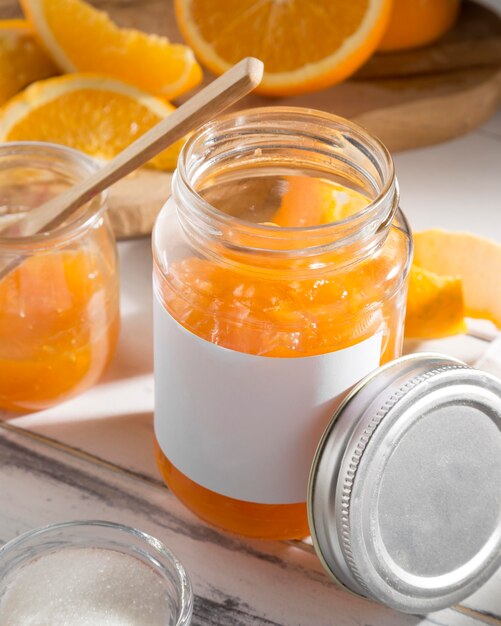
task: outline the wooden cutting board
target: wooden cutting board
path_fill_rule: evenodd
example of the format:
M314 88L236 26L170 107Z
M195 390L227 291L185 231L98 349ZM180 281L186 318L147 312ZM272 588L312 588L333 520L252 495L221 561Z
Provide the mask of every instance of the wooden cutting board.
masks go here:
M457 25L440 42L428 47L412 51L374 56L352 80L317 93L273 100L251 95L240 106L286 105L311 107L329 111L356 121L381 138L392 152L434 144L462 135L483 123L495 112L501 101L501 19L493 12L471 1L464 1ZM150 233L155 216L169 194L171 174L142 169L111 189L110 197L112 221L118 237L124 238ZM108 11L119 24L167 35L174 41L182 41L175 22L171 0L92 0L92 4ZM16 0L0 0L0 18L19 16L20 12ZM213 79L210 73L205 71L205 83Z

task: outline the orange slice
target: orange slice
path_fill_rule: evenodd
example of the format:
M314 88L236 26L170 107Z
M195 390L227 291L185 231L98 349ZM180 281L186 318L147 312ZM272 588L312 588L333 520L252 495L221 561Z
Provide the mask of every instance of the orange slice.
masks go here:
M343 80L359 68L369 57L380 42L388 23L392 0L298 0L294 1L260 0L174 0L178 24L186 40L203 63L216 74L220 74L242 58L251 55L259 58L265 63L265 74L258 91L271 95L291 95L323 88Z
M136 30L119 28L106 13L97 10L82 0L21 0L22 8L43 44L60 68L66 72L97 72L135 85L158 96L172 99L192 88L201 80L201 70L195 59L192 51L185 45L170 43L167 38L146 34Z
M423 46L433 42L444 34L454 25L460 9L460 0L396 0L393 5L390 21L387 30L379 47L379 51L393 51Z
M0 105L30 83L40 79L43 79L58 73L57 67L36 41L28 22L24 20L0 20Z
M358 192L347 187L325 180L308 176L289 176L284 178L288 188L282 197L281 206L273 217L273 224L284 227L308 227L331 223L344 219L358 212L368 205L369 199Z
M415 248L414 257L415 263L423 268L442 275L452 275L462 277L466 314L471 317L489 319L501 329L501 245L489 240L469 233L457 232L449 232L437 229L416 233L414 238Z
M110 159L175 109L172 105L122 82L96 75L74 74L37 82L10 100L0 110L0 141L14 141L27 140L53 142L69 146L98 158ZM172 146L152 160L151 164L158 168L171 169L175 167L182 140Z
M466 328L464 317L465 312L463 299L462 282L460 278L453 276L440 276L413 264L410 272L405 325L405 337L413 339L435 339L465 332Z

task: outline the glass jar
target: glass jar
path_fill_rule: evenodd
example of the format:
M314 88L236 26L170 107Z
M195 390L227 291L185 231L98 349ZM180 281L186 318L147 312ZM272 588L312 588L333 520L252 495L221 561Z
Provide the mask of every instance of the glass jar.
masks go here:
M19 626L29 623L58 625L67 624L84 624L121 623L133 626L188 626L191 622L193 606L193 591L188 575L180 562L161 541L134 528L104 521L77 521L55 524L30 531L14 539L0 549L0 625Z
M401 355L408 273L412 244L408 225L398 206L398 189L391 157L383 145L356 124L326 113L307 109L272 107L231 114L203 126L186 144L180 156L170 198L158 216L153 235L155 319L155 429L159 467L170 489L192 510L206 520L229 531L262 538L298 538L309 534L305 502L309 469L323 430L347 390L379 365Z
M86 389L96 382L113 355L119 332L119 281L115 240L105 210L106 195L102 193L80 209L65 223L51 231L23 237L16 236L15 229L9 228L30 210L94 172L98 166L92 159L72 149L45 143L19 142L0 145L0 264L2 268L13 261L23 258L19 266L0 280L0 415L13 411L29 411L45 409Z

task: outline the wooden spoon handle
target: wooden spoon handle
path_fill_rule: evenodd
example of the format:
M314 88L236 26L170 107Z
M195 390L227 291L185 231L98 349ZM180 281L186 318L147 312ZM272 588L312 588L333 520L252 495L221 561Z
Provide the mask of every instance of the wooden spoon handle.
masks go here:
M257 59L250 57L241 61L198 93L127 147L103 167L86 179L40 206L33 209L23 218L7 229L2 235L27 236L55 228L69 218L73 212L108 187L147 162L163 150L224 110L252 91L260 83L263 72L263 63ZM22 257L5 264L0 263L0 280L22 261Z

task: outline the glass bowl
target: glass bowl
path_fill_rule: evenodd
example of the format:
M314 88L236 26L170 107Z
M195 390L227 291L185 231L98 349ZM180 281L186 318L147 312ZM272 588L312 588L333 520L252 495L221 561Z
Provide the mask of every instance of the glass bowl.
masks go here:
M0 626L19 626L34 618L36 623L49 623L54 626L70 623L75 626L82 624L94 624L104 626L126 623L132 626L186 626L191 623L193 604L193 592L189 578L181 563L161 541L139 530L119 524L103 521L75 521L51 525L30 531L9 542L0 549Z

